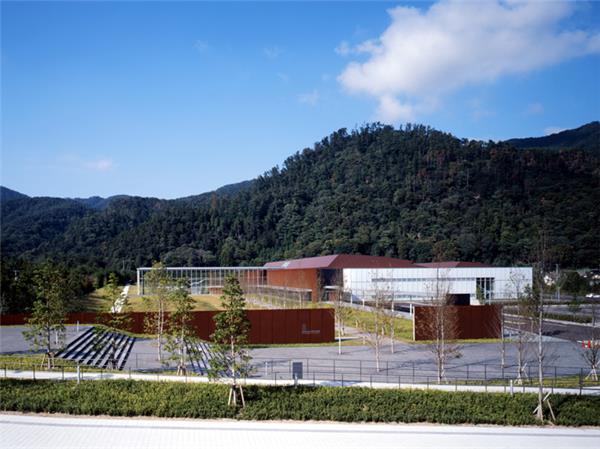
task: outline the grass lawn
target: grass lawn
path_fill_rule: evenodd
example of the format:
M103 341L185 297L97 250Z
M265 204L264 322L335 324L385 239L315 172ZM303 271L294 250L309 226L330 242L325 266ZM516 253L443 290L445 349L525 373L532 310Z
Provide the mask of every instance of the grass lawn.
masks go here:
M353 309L349 318L346 322L348 326L356 327L356 328L367 332L371 331L374 327L375 318L372 312ZM413 333L412 320L397 317L393 318L394 332L394 339L401 340L408 342L412 342ZM389 336L386 332L386 337L390 337Z
M301 308L305 309L320 308L332 308L331 304L321 302L303 301L282 298L280 297L268 295L245 295L250 299L262 303L266 307L286 309L297 309ZM262 308L261 306L256 308Z
M32 370L34 366L36 370L40 369L43 361L44 361L44 354L21 354L17 355L0 355L0 369ZM65 371L76 370L77 363L73 361L59 358L55 358L55 369L61 369L62 367L69 368ZM46 370L44 363L43 369Z
M106 312L110 307L111 301L104 298L104 288L100 288L89 294L83 301L81 311L92 312ZM193 295L192 297L195 303L193 310L197 311L214 310L222 310L220 297L217 295ZM130 285L128 296L128 311L135 312L145 312L148 310L143 297L139 296L136 285ZM172 307L168 303L166 311L172 311ZM251 306L248 308L257 308ZM118 288L122 289L123 285Z
M221 305L222 303L218 295L193 295L194 304L193 311L219 310L222 309ZM147 301L149 300L137 295L133 296L129 294L128 303L128 310L134 312L144 312L148 311ZM166 311L171 311L174 309L171 303L167 303Z
M83 300L80 307L77 311L92 312L106 312L110 308L111 302L103 296L105 295L104 288L99 288L86 296Z

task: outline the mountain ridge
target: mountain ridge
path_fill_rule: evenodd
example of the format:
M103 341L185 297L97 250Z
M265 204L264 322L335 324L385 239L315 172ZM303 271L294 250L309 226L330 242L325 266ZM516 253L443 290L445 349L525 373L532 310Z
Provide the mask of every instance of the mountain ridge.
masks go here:
M598 241L600 217L597 209L600 161L593 147L580 148L561 147L559 151L520 149L506 142L488 143L463 139L418 124L397 128L374 123L352 131L341 129L286 159L281 167L275 167L253 180L222 187L214 191L174 200L124 196L115 198L99 209L71 199L21 198L2 202L2 256L41 260L49 258L94 270L119 270L124 264L130 269L160 260L171 265L215 265L260 264L270 260L335 253L384 255L420 261L443 260L470 260L496 264L530 263L540 232L549 232L549 246L555 262L567 266L598 265Z
M576 128L565 130L545 136L505 139L497 142L511 145L519 149L550 149L554 150L567 149L580 149L600 153L600 121L593 121ZM120 194L103 197L95 195L87 198L53 197L32 197L0 185L0 201L7 201L12 199L25 197L30 198L57 198L76 201L95 209L104 209L112 200L131 197L137 195ZM235 194L251 186L256 179L252 179L224 185L211 191L170 199L159 199L165 201L173 201L192 202L196 200L202 200L213 194L230 195ZM144 196L140 198L156 198Z
M576 128L562 131L545 136L537 137L517 138L506 140L505 142L520 149L529 149L533 148L546 149L553 149L557 150L563 148L588 150L596 153L600 153L600 121L593 121Z

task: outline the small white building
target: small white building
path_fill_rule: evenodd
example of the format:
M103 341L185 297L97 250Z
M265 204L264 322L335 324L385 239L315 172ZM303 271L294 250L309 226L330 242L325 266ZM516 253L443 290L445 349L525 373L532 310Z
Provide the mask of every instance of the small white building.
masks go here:
M386 298L401 302L418 302L425 301L448 294L462 299L470 305L487 304L500 300L513 299L524 292L525 288L532 285L532 267L493 267L475 263L455 262L443 262L441 263L417 264L410 268L343 268L343 286L345 291L350 294L353 302L370 301L377 293L383 294Z

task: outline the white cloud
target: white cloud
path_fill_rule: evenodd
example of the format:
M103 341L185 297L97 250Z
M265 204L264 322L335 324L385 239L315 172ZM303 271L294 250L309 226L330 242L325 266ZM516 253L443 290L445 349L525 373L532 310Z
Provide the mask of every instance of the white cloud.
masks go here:
M526 108L524 112L527 115L539 115L544 113L544 108L542 104L538 102L533 102L535 103L530 103Z
M298 101L303 104L306 104L311 106L315 106L318 102L320 97L319 92L315 89L311 91L311 92L299 94L298 97Z
M366 55L366 61L349 63L337 79L348 92L367 94L377 99L380 118L392 123L413 116L423 109L421 103L436 103L444 94L467 85L492 82L505 75L530 72L575 57L600 51L600 33L593 34L579 30L559 30L559 23L573 12L574 5L566 2L531 2L505 1L465 2L450 0L442 0L426 10L401 6L389 10L392 22L379 38L365 41L354 48L339 47L340 51L354 52Z
M351 53L352 51L351 47L347 41L343 41L334 49L335 53L336 53L340 55L345 56Z
M194 47L199 53L203 54L208 52L210 48L209 44L205 41L201 40L197 40L194 45Z
M392 122L397 120L406 121L412 121L415 117L415 110L410 104L404 103L400 103L393 95L384 95L379 98L379 105L377 109L377 117L384 122Z
M269 47L263 48L263 52L266 57L270 59L275 59L279 57L283 52L281 48L274 46L273 47Z
M559 133L566 130L567 128L558 127L554 126L551 126L544 129L544 133L545 135L549 135Z
M86 161L82 163L83 167L92 171L105 172L111 170L113 167L113 161L110 159L96 159L98 160Z

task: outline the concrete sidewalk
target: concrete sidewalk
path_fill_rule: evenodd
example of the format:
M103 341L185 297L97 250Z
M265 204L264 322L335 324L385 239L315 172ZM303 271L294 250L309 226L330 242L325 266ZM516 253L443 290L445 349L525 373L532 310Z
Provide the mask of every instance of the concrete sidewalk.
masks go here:
M342 448L347 449L415 447L456 449L479 448L493 449L508 448L536 448L555 449L573 447L580 449L597 448L600 441L600 429L548 427L466 426L407 424L363 424L295 422L213 421L168 419L109 418L0 414L0 439L2 447L14 449L28 448L61 449L91 449L108 448L112 449L195 448L252 448L269 449Z
M452 392L465 391L484 393L538 393L537 387L515 386L512 389L508 386L443 384L427 384L367 382L357 382L298 380L297 385L343 387L358 387L382 389L411 389L448 391ZM128 380L197 383L209 383L208 377L203 376L178 376L174 375L113 372L85 372L79 376L81 381ZM64 380L77 380L78 376L76 372L60 372L8 370L0 374L5 378L22 379L47 379L59 381ZM586 395L600 396L600 385L599 387L573 388L558 388L546 387L544 391L556 394ZM241 382L245 385L294 385L294 380L286 379L245 379ZM227 383L227 378L222 381Z

